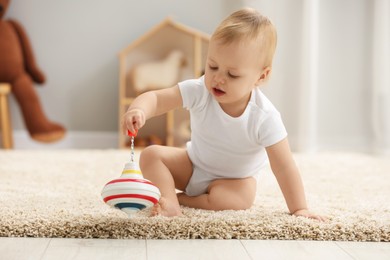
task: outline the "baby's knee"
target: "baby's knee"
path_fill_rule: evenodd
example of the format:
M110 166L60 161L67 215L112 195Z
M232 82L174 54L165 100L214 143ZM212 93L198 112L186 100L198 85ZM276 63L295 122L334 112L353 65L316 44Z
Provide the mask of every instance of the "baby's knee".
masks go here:
M140 167L142 168L149 165L154 162L161 160L161 150L159 145L152 145L147 147L141 152L140 157L140 161L139 159Z

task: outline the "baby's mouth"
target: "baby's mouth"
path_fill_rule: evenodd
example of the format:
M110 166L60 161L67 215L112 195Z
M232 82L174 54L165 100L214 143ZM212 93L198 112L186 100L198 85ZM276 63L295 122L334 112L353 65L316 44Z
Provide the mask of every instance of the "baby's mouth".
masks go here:
M222 90L217 88L213 88L213 92L215 96L221 96L225 94L226 94L226 92Z

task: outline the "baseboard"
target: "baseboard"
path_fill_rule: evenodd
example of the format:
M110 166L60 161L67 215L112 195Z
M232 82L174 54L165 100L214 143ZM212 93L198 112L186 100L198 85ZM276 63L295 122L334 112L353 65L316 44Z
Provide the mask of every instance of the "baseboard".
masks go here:
M21 130L17 130L13 132L14 145L14 149L118 149L118 132L107 132L73 131L67 132L66 136L61 140L57 142L53 143L43 143L37 142L31 139L27 131Z

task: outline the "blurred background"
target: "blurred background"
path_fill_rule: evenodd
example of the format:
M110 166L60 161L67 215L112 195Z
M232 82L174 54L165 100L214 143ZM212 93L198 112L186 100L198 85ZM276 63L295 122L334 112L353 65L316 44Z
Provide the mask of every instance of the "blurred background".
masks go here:
M67 137L58 143L42 145L31 140L25 128L16 102L10 99L15 149L44 148L118 148L118 100L119 70L118 53L168 16L181 23L210 35L220 21L232 12L244 6L254 7L271 19L276 26L278 33L278 44L271 79L263 89L266 94L280 111L288 131L292 149L296 152L311 152L327 150L337 150L382 153L389 153L390 143L390 1L386 0L256 0L176 0L116 1L94 0L65 1L33 0L27 1L13 0L5 17L16 19L25 27L31 41L38 64L48 78L43 87L36 87L43 106L49 118L62 123L68 130Z

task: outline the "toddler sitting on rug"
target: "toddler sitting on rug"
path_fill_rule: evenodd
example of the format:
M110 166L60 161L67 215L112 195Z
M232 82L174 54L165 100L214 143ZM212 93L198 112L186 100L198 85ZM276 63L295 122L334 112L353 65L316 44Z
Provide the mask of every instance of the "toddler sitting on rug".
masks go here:
M251 208L255 198L257 181L261 168L269 161L286 201L290 213L297 216L302 216L322 221L326 219L309 211L306 202L303 185L289 147L286 131L280 115L276 109L260 90L259 86L269 78L272 67L272 60L276 45L276 31L270 20L253 9L245 8L233 13L220 24L210 39L205 74L200 78L183 81L170 88L147 92L137 97L128 109L123 118L123 132L133 132L143 127L147 119L167 112L178 107L184 107L190 111L191 125L191 139L186 148L179 148L154 145L144 149L140 157L140 166L145 178L149 179L160 189L162 197L151 213L167 216L178 216L182 214L180 205L209 210L242 210ZM183 192L176 193L175 188Z

